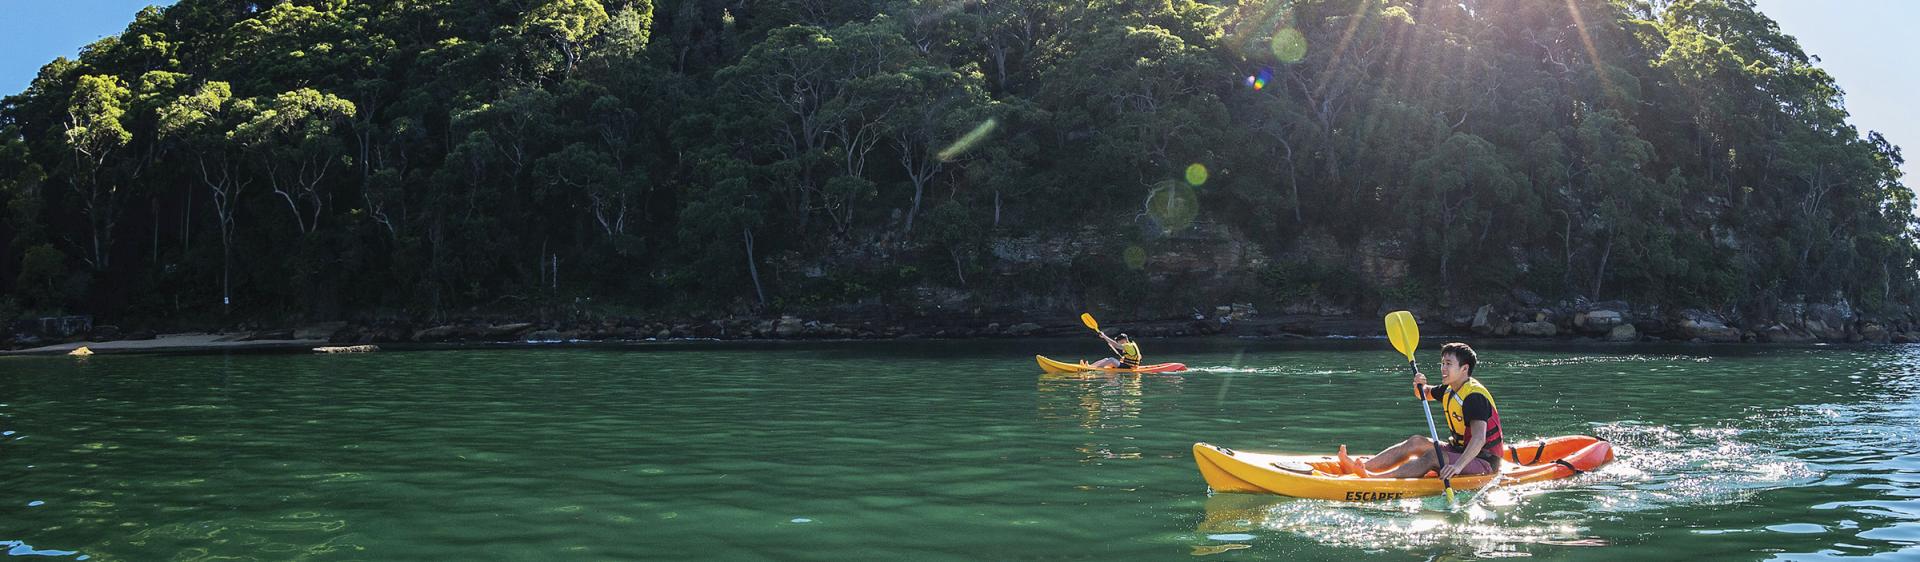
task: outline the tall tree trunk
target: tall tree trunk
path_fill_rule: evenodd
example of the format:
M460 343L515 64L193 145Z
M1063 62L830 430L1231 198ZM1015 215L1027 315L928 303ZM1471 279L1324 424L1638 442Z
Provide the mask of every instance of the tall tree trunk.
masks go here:
M989 44L990 54L995 63L996 71L996 85L1001 92L1006 91L1007 71L1007 66L1006 61L1008 53L1008 48L997 44Z
M1291 194L1291 203L1295 220L1295 225L1298 229L1304 222L1297 175L1297 171L1294 161L1294 152L1290 143L1281 134L1272 134L1271 137L1278 141L1286 152L1285 161L1288 168L1288 177Z
M1000 224L1001 212L1001 190L995 189L993 193L994 208L993 219L993 225L996 229Z
M757 272L757 267L754 257L754 238L750 227L743 227L743 241L745 246L750 276L754 284L759 303L763 307L767 306L767 302L761 282Z
M1575 290L1572 281L1574 260L1571 240L1572 222L1571 216L1563 209L1556 209L1566 222L1563 232L1563 244L1565 263L1563 271L1562 288L1566 290Z
M222 251L223 255L222 282L223 295L222 306L223 316L230 313L231 299L230 271L231 255L231 223L223 223L222 230Z
M1609 260L1612 247L1614 243L1615 235L1611 227L1609 230L1608 238L1600 257L1595 275L1591 297L1593 301L1597 302L1601 300L1601 291L1607 264Z
M190 230L192 222L192 198L194 190L191 186L185 189L185 204L183 205L182 214L183 219L182 228L183 260L185 254L190 253L191 246L190 241Z
M957 249L948 248L956 269L956 274L960 282L963 287L967 286L967 282L965 278L960 255Z
M910 235L913 227L914 219L922 203L924 188L924 181L918 178L913 178L914 192L911 204L905 219L904 230L905 234Z
M101 247L101 230L97 221L91 221L93 226L92 247L92 254L93 258L91 262L95 267L96 270L104 270L107 266ZM1804 262L1804 252L1802 262Z

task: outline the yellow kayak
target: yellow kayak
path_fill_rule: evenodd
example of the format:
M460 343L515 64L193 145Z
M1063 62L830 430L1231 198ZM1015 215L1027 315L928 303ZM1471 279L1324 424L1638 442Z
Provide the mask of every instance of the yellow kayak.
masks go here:
M1321 455L1284 455L1239 451L1205 443L1196 443L1192 450L1201 474L1214 492L1267 493L1294 497L1352 501L1393 500L1435 495L1444 492L1441 480L1434 476L1419 478L1384 478L1355 476L1342 467L1336 457ZM1615 458L1610 443L1592 436L1563 436L1509 446L1502 464L1500 486L1558 479L1594 470ZM1480 489L1495 477L1488 475L1455 476L1450 482L1456 491ZM1366 457L1352 457L1355 462L1363 462Z
M1158 373L1183 371L1188 368L1182 363L1168 363L1145 365L1135 368L1095 367L1084 361L1077 363L1068 363L1053 360L1041 355L1036 355L1036 360L1045 373L1071 373L1095 371L1123 373Z

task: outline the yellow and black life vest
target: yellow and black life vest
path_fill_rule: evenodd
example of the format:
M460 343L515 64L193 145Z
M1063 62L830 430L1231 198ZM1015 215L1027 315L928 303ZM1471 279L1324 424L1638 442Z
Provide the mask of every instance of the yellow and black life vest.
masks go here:
M1464 448L1470 440L1470 432L1464 410L1464 401L1466 397L1476 394L1483 396L1488 402L1492 411L1487 421L1485 442L1478 456L1499 458L1503 453L1502 431L1498 410L1491 394L1477 379L1469 378L1457 393L1450 387L1443 387L1444 391L1442 401L1446 422L1451 433L1448 445Z
M1142 355L1136 342L1130 340L1120 344L1121 358L1124 363L1131 367L1140 367L1142 360Z

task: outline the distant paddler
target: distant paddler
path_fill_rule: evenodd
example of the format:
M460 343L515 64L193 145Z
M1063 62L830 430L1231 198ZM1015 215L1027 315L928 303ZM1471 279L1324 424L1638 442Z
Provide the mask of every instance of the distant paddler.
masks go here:
M1129 335L1123 332L1113 337L1107 336L1099 327L1097 321L1088 313L1083 313L1081 316L1082 322L1099 335L1115 354L1116 356L1101 359L1090 366L1097 368L1112 368L1123 367L1129 369L1138 369L1143 363L1143 358L1138 344L1132 340Z

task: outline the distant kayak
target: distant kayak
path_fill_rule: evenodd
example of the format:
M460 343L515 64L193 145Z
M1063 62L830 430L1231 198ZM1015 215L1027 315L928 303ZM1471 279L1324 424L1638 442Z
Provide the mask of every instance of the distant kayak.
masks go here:
M1036 355L1036 360L1045 373L1069 373L1099 371L1104 372L1131 373L1156 373L1175 372L1187 370L1186 366L1181 363L1165 363L1149 365L1143 365L1137 368L1094 367L1086 362L1070 363L1056 361L1040 355Z
M1192 447L1195 460L1204 479L1214 492L1266 493L1293 497L1353 501L1391 500L1436 495L1443 492L1442 481L1438 477L1404 478L1359 477L1348 473L1333 456L1268 454L1234 450L1205 443L1197 443ZM1561 436L1509 446L1498 485L1503 486L1558 479L1591 471L1614 459L1610 442L1592 436ZM1450 480L1455 491L1471 491L1486 486L1495 475L1455 476ZM1352 457L1355 462L1363 462L1365 457Z

